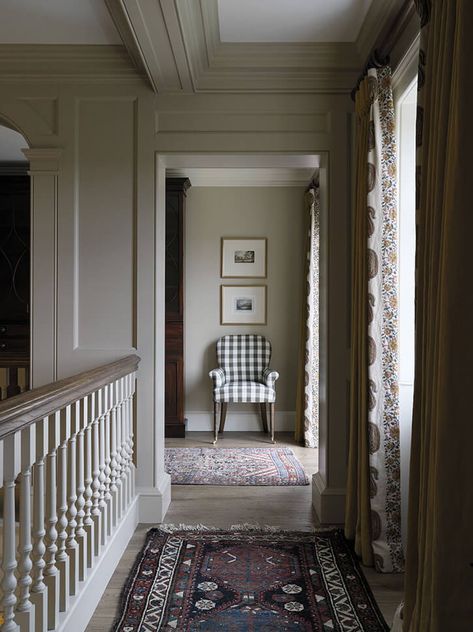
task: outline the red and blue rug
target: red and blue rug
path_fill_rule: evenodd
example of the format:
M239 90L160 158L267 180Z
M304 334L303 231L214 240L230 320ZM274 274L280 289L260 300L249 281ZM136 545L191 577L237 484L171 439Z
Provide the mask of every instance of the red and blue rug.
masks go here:
M165 448L165 469L171 476L171 483L177 485L278 486L291 486L308 485L309 481L301 464L290 448L284 447L275 448Z
M146 542L129 577L122 596L121 613L113 628L114 632L148 632L176 630L182 632L385 632L388 628L376 604L352 551L339 530L312 532L284 532L273 530L179 530L154 528L148 532Z

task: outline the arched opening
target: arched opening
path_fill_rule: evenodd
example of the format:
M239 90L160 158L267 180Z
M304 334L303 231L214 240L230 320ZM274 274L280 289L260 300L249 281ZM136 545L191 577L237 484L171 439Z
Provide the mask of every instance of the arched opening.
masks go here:
M31 292L30 251L31 216L30 211L30 178L28 174L29 164L22 151L28 144L23 135L8 122L0 118L0 399L6 399L30 388L30 296Z

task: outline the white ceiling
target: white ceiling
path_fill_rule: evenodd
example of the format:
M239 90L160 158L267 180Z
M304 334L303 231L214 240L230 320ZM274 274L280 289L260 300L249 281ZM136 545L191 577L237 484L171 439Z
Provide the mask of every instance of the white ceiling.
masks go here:
M372 0L218 0L220 34L221 42L352 42L356 40Z
M23 162L27 161L21 149L28 148L28 144L20 133L4 126L0 124L0 162Z
M103 0L0 0L0 43L6 44L122 44L121 40Z
M243 187L294 186L305 187L309 184L320 165L320 156L311 154L189 154L171 154L161 156L162 163L166 168L166 176L171 177L188 177L191 181L193 187Z

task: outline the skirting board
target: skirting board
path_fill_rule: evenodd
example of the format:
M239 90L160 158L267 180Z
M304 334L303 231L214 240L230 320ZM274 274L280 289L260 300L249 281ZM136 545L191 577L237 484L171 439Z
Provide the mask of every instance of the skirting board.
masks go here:
M326 525L343 524L345 516L345 502L346 490L341 488L329 488L321 475L318 471L312 478L312 487L313 507L321 524Z
M125 550L139 522L139 496L135 496L126 514L113 534L95 565L89 574L85 583L81 584L79 593L71 599L68 610L61 615L60 623L57 630L61 632L83 632L86 628Z
M262 431L262 426L261 417L255 412L232 411L229 404L225 426L225 431ZM207 411L199 411L195 412L186 412L187 423L186 430L190 432L195 431L209 431L213 430L213 412ZM295 427L295 412L291 411L284 411L278 412L276 409L275 418L275 431L293 431Z

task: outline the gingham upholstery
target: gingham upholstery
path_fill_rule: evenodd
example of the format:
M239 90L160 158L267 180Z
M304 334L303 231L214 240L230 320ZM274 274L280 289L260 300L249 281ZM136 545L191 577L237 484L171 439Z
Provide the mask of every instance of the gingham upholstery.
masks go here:
M230 335L221 337L217 343L217 357L219 368L213 370L209 374L213 381L214 388L213 393L214 401L221 403L237 402L260 403L274 403L276 398L275 383L279 376L277 372L268 368L271 357L271 344L265 337L251 334L249 335Z
M234 402L263 403L274 403L276 396L275 390L257 382L233 382L228 383L221 387L214 389L214 401L227 403Z

